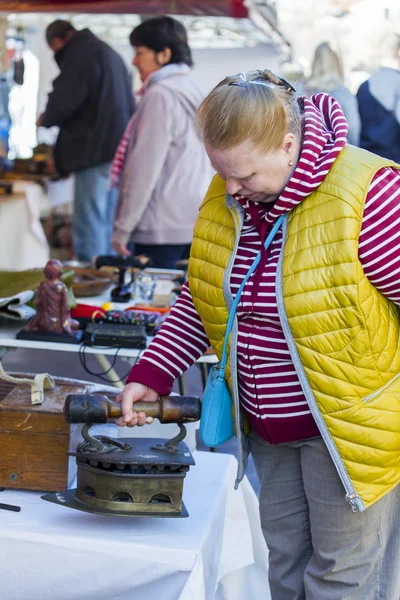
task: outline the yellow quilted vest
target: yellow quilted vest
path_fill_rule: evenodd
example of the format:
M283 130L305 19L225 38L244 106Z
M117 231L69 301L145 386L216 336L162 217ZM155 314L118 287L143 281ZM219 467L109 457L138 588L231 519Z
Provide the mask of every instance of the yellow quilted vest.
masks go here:
M347 145L335 162L323 183L288 215L287 229L277 282L277 300L282 295L280 315L293 360L308 401L344 483L349 480L355 491L356 507L363 510L396 486L400 479L400 321L399 308L378 292L365 276L358 258L358 239L361 228L365 197L374 174L384 166L393 166L392 162ZM195 227L189 270L189 283L193 300L211 343L220 358L231 298L229 292L229 267L233 262L241 225L239 212L226 206L225 182L215 176L201 208Z

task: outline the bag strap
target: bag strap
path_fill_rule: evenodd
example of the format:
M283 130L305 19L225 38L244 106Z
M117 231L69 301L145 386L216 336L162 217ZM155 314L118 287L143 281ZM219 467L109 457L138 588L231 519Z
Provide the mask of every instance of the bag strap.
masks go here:
M237 307L239 303L241 295L246 284L260 262L261 256L261 250L254 260L242 282L238 290L231 308L225 334L221 362L218 371L218 376L224 379L224 375L227 362L227 349L229 337L232 329ZM281 215L276 221L264 243L265 250L269 247L273 240L285 216L286 215Z

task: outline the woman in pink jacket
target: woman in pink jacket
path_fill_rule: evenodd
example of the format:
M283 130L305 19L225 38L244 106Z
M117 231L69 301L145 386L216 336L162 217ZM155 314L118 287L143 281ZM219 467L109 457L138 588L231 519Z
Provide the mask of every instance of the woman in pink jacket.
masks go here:
M119 199L116 212L112 242L114 250L121 255L129 255L128 243L133 242L135 255L145 254L150 257L155 267L164 268L175 268L177 260L188 258L195 219L201 202L212 176L212 170L204 148L195 131L194 124L195 113L203 97L191 75L192 59L185 28L181 23L169 17L158 17L144 22L132 31L130 41L135 51L133 65L138 69L143 85L137 110L125 133L115 157L111 171L111 185L119 188Z

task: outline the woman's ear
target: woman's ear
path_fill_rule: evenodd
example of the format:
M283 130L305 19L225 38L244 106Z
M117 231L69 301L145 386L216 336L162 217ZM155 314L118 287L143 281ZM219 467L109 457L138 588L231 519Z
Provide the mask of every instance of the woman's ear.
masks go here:
M296 139L293 133L287 133L284 137L282 148L282 150L289 158L293 158L296 152Z
M156 56L157 63L161 66L168 64L171 58L172 53L170 48L166 47L162 51L157 53Z

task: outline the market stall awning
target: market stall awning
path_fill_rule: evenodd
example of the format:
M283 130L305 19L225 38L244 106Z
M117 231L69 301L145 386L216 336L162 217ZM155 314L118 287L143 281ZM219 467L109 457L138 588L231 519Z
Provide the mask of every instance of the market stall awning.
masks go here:
M14 12L65 12L98 13L153 14L205 15L214 16L226 16L240 18L246 18L248 13L243 0L83 0L55 0L51 1L39 0L4 1L0 0L0 11Z

